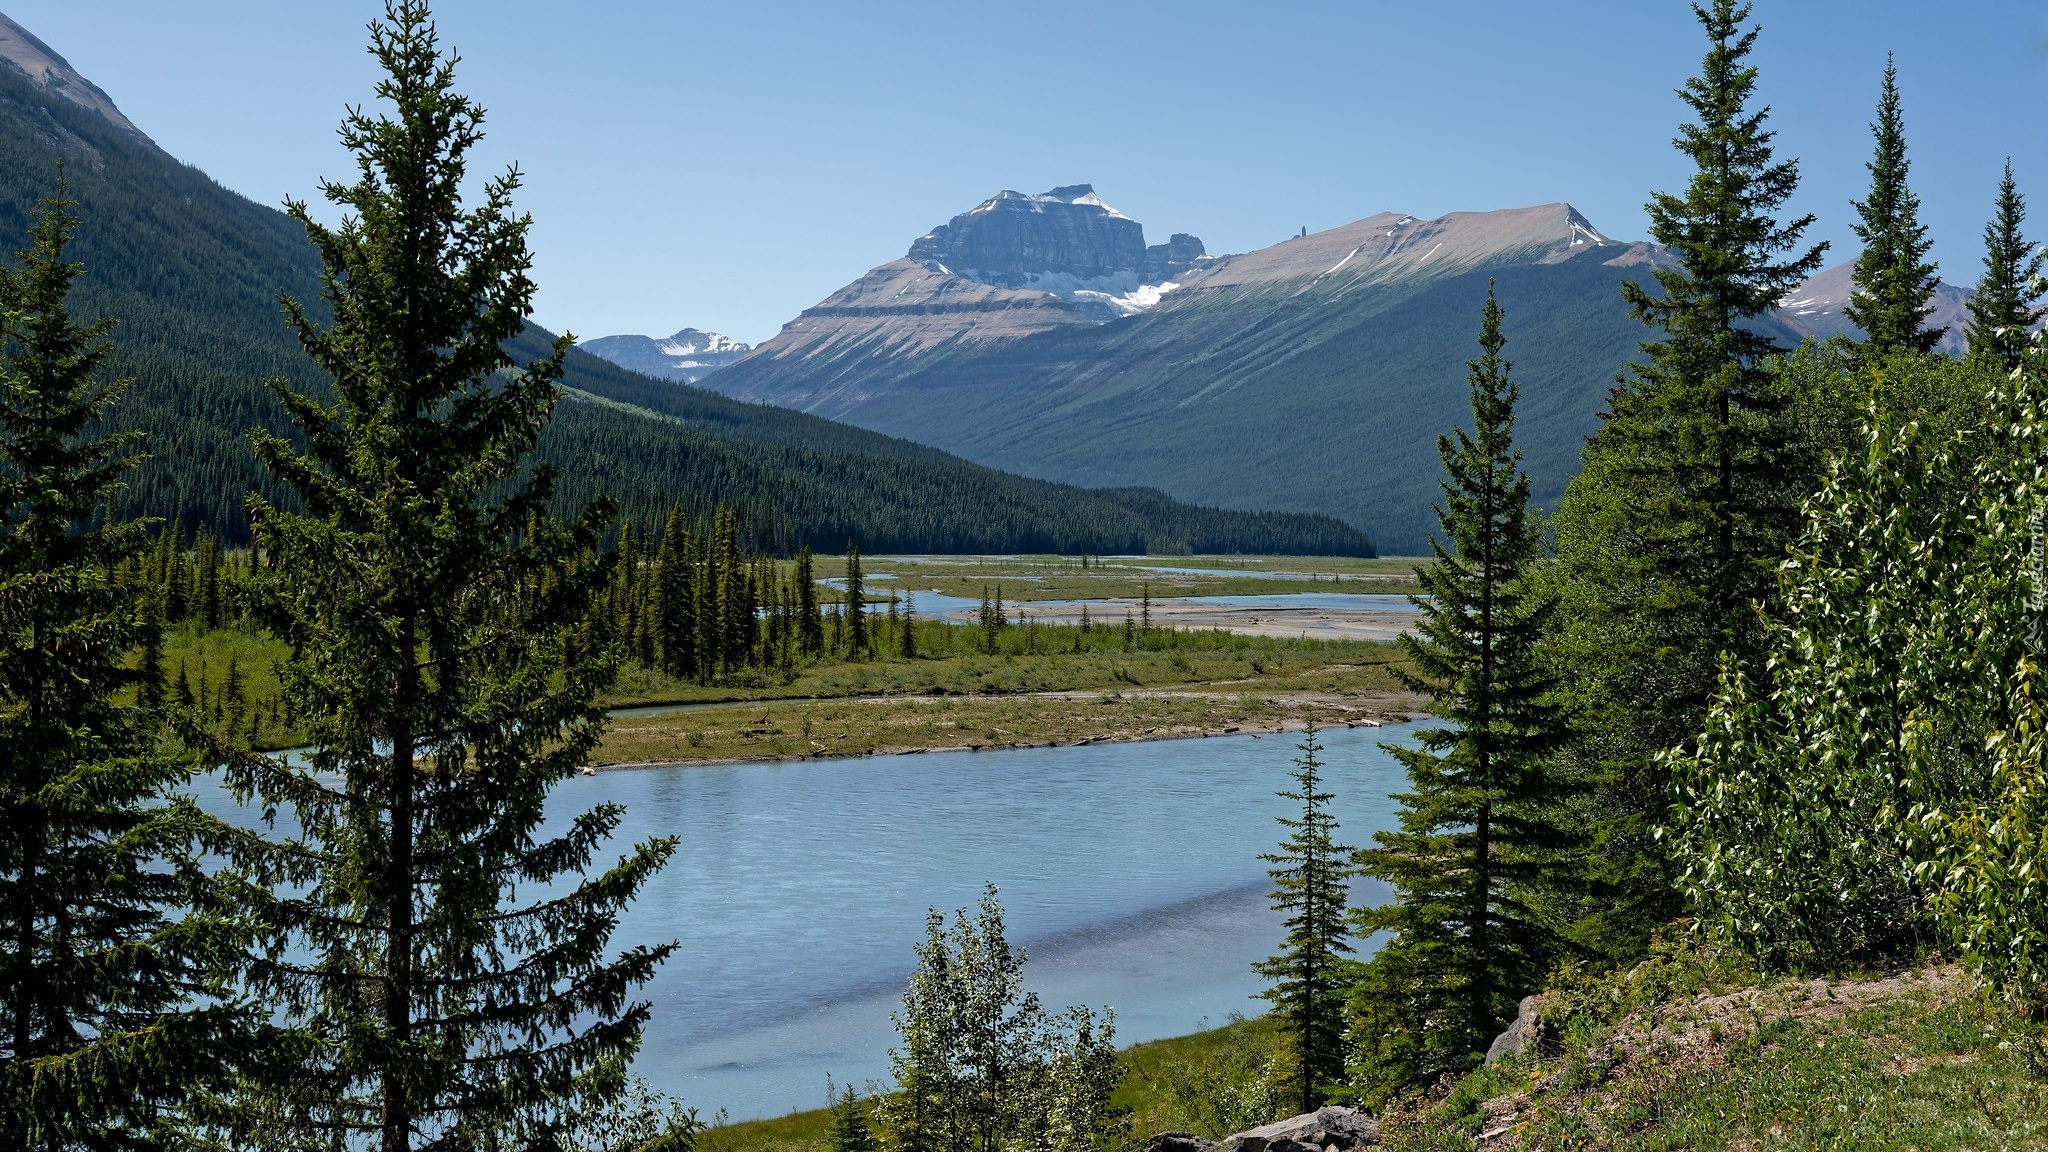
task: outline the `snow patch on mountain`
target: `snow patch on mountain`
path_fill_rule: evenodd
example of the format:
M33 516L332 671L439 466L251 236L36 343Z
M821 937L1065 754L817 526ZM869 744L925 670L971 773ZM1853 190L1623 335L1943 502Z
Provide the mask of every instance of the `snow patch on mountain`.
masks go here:
M580 343L581 349L624 368L659 378L691 384L752 351L752 346L718 333L685 328L666 338L656 338L643 335L618 335L594 338Z
M685 357L726 353L745 353L751 346L718 333L707 333L692 329L686 329L665 340L657 341L657 346L666 356Z

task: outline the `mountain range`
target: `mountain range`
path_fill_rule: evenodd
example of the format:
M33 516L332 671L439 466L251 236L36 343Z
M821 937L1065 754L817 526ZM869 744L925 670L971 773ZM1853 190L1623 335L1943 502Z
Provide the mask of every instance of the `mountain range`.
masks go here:
M689 383L733 362L751 350L752 346L718 333L685 328L666 338L656 338L643 335L617 335L584 340L578 345L583 351L630 370L655 377Z
M1007 190L914 240L904 256L876 267L793 319L777 334L701 382L734 398L796 408L942 448L985 464L1072 483L1152 486L1201 503L1328 513L1365 528L1384 548L1409 553L1425 550L1439 493L1436 437L1469 417L1465 376L1489 283L1506 309L1507 355L1522 389L1516 434L1539 502L1559 497L1615 379L1647 335L1620 299L1623 280L1645 281L1669 255L1655 245L1611 239L1568 203L1427 218L1387 212L1241 255L1212 256L1189 234L1146 246L1142 228L1083 184L1028 195ZM1760 326L1786 344L1853 331L1839 313L1848 293L1848 264L1819 273ZM1950 344L1960 347L1965 292L1942 284L1933 323L1951 324Z
M299 224L231 192L162 151L95 86L28 31L0 15L0 247L23 244L35 205L56 191L60 161L81 225L68 255L85 267L69 302L75 316L116 318L107 372L132 381L108 421L141 430L149 459L131 474L126 510L211 529L231 541L246 538L246 493L290 499L256 464L245 434L253 425L289 433L286 416L262 381L275 377L317 394L329 389L279 315L280 292L317 304L319 263ZM758 545L838 549L853 537L869 550L1110 552L1177 550L1371 554L1371 542L1355 528L1329 517L1202 508L1141 488L1085 489L992 470L926 446L781 408L750 403L624 369L576 348L566 359L565 398L542 436L536 455L561 469L558 494L565 508L608 494L637 520L659 519L675 506L702 524L720 502L736 505ZM534 325L514 343L522 358L543 355L554 336Z

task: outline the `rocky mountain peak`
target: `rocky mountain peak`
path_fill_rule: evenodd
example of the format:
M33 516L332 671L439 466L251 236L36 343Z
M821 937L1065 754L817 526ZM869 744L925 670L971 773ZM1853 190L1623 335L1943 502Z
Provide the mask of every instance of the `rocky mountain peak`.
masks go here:
M641 335L617 335L583 340L578 346L583 350L627 369L660 378L691 384L752 351L751 345L718 333L685 327L665 339Z
M1148 308L1174 279L1210 262L1199 238L1176 233L1167 244L1147 246L1142 225L1105 203L1090 184L1075 184L1032 195L1007 189L914 241L906 257L934 272L1004 289L1047 292L1070 301L1093 319L1108 320Z
M121 113L107 94L72 68L62 56L9 17L0 13L0 64L37 87L97 113L136 139L148 143L148 137Z

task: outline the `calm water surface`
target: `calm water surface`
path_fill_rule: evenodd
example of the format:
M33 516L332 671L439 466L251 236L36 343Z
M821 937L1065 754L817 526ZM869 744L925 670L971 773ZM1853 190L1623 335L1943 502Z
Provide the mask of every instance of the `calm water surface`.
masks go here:
M886 1077L891 1022L928 907L972 906L984 880L1000 884L1012 938L1028 947L1027 984L1055 1009L1078 1003L1115 1008L1121 1043L1181 1034L1263 1006L1250 963L1272 952L1281 934L1258 855L1278 843L1276 816L1295 808L1272 794L1287 783L1294 738L1271 735L784 763L611 771L566 782L555 797L563 814L609 800L626 805L621 844L659 834L680 836L678 853L621 921L615 946L678 939L682 947L645 991L655 1006L635 1071L709 1115L722 1106L736 1120L822 1105L827 1075L854 1085ZM1345 843L1362 844L1392 823L1402 772L1377 743L1410 739L1410 726L1325 732L1327 772ZM201 802L231 819L249 818L211 788Z

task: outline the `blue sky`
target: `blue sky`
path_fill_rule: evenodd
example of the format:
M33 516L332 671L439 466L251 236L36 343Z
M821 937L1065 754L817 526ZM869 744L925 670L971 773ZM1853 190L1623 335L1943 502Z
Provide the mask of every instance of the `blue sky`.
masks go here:
M1704 45L1685 2L1265 3L699 3L443 0L435 7L445 41L463 52L462 86L491 111L483 160L524 168L542 288L538 320L585 336L705 327L757 342L819 298L996 191L1089 182L1156 239L1189 230L1216 252L1243 251L1389 209L1421 216L1569 200L1611 236L1643 237L1647 192L1678 187L1686 168L1669 145L1682 111L1672 90L1695 70ZM1757 0L1761 81L1783 152L1803 161L1800 209L1817 213L1833 260L1853 255L1849 201L1865 189L1870 119L1886 51L1897 52L1917 191L1945 278L1973 283L1998 170L2009 153L2035 205L2033 236L2048 240L2048 4L2002 0ZM4 11L54 47L168 150L241 193L271 205L349 167L332 134L344 104L366 99L374 77L361 28L380 6L360 0L7 0Z

